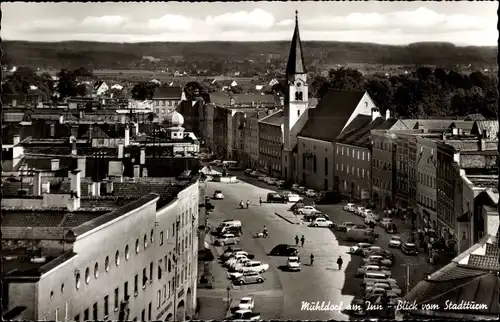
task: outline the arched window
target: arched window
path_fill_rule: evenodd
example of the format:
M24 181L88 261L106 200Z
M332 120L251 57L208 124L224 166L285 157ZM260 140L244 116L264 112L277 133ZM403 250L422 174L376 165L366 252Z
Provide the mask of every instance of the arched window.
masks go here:
M326 156L324 159L324 168L325 176L328 175L328 159Z
M317 167L316 156L315 154L313 157L313 171L316 172Z
M300 92L298 94L298 100L301 100L299 101L303 100L303 94L304 93Z
M295 101L298 101L299 99L299 92L295 92Z

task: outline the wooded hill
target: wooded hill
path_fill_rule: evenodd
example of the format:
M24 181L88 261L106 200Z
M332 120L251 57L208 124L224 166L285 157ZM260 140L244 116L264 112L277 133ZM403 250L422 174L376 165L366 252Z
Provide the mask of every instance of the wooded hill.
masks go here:
M76 68L83 66L95 69L130 68L139 64L145 56L151 56L167 62L213 62L228 63L251 60L256 64L275 62L285 62L288 55L289 41L262 42L189 42L117 43L69 41L65 42L47 42L3 41L2 65L7 66L28 66L40 68ZM475 68L490 68L497 63L497 47L456 46L450 43L415 43L403 46L385 45L369 43L304 41L302 46L306 60L310 66L355 63L397 65L431 65L454 69L458 65L471 65Z

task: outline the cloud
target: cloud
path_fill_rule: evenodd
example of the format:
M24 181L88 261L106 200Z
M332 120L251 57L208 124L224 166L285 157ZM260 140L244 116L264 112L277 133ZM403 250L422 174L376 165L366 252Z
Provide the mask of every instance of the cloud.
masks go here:
M82 21L81 25L84 29L86 27L97 28L95 27L113 28L118 27L125 23L129 19L121 16L103 16L97 17L93 16L89 16Z
M147 25L150 30L155 31L161 31L159 30L168 31L190 31L193 23L193 20L180 15L167 14L161 17L153 19L149 19Z
M48 20L43 19L39 20L35 20L28 23L21 24L19 28L20 31L29 32L47 32L58 31L62 30L73 29L76 23L78 22L74 19L68 18L62 18L58 19L54 19Z
M211 26L215 26L223 30L246 30L250 31L255 30L267 30L272 28L275 24L275 17L269 12L259 9L255 9L250 12L246 11L242 11L230 13L225 13L218 16L206 16L205 23Z

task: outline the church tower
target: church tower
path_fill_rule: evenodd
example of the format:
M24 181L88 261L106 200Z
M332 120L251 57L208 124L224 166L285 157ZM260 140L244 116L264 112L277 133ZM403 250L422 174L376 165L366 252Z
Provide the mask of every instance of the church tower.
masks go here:
M303 57L303 52L300 38L298 22L298 11L295 11L295 27L292 39L288 62L286 69L286 73L287 91L284 102L284 124L283 133L284 137L283 154L283 172L285 178L290 179L292 172L292 151L297 141L296 137L301 128L304 124L304 120L307 119L306 111L308 107L308 96L307 73Z

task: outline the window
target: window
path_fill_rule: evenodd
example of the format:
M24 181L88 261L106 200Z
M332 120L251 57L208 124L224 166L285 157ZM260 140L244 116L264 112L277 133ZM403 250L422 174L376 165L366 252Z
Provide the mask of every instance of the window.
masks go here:
M119 288L115 288L114 293L114 310L117 311L119 307ZM89 318L85 319L88 320L88 319Z
M75 314L74 321L79 322L80 320L80 314L77 314L76 316Z
M339 169L338 163L336 163L336 171L340 170Z
M163 285L163 303L167 302L166 301L167 293L167 285L165 285L167 284Z
M161 305L161 290L158 290L157 293L157 309L159 309Z
M120 255L118 249L115 254L115 262L116 266L119 266L120 262Z
M97 280L99 273L99 267L97 261L94 266L94 276Z
M139 241L138 237L136 240L135 247L136 254L138 254L140 249Z
M162 278L162 274L161 259L158 263L158 267L157 271L158 279L160 280Z
M137 273L134 277L134 296L137 296L138 292L138 280L139 276Z
M360 152L358 149L357 154L357 159L360 159Z
M84 321L88 321L89 319L89 310L88 308L84 310Z
M127 300L128 296L129 298L128 289L128 281L124 282L124 299Z
M81 280L80 282L81 277L79 272L78 271L75 275L75 286L77 290L80 288L80 284Z
M324 169L325 175L328 175L328 159L326 156L324 159Z
M109 314L109 298L107 294L104 298L104 304L103 308L104 312L104 318L107 318Z
M97 302L93 304L93 320L96 321L98 320L98 304Z
M145 310L144 308L141 312L141 321L146 321Z
M313 171L316 172L316 165L317 167L316 159L316 155L314 155L313 158Z
M150 265L150 274L149 279L151 283L153 279L153 262L151 262Z
M150 241L152 245L154 242L154 229L151 229L150 236Z
M109 261L109 256L106 256L105 261L105 271L108 272L110 268Z
M171 264L171 259L168 259L168 271L170 274L171 271L171 267L172 269Z
M125 259L128 260L130 256L128 243L125 247Z
M147 275L147 270L145 267L143 270L143 281L142 288L145 289L147 280L148 280Z
M87 267L85 271L85 280L86 284L88 284L90 280L90 271L88 267Z
M55 311L55 321L59 321L59 308L56 308Z
M164 242L164 237L163 232L164 231L160 232L160 246L162 246Z
M152 303L151 301L148 305L148 320L151 321L152 319Z
M148 245L147 235L144 235L144 249L146 249Z
M297 116L300 116L300 110L297 110Z
M64 289L65 287L64 283L62 283L60 289L61 289L61 293L64 293Z

